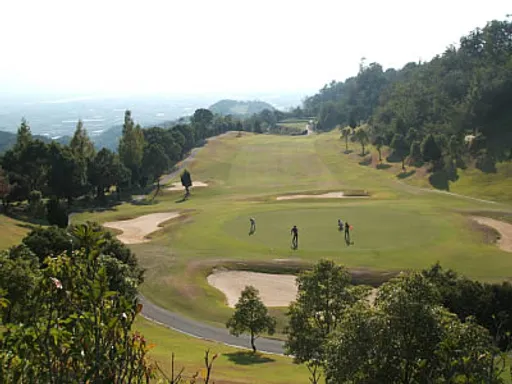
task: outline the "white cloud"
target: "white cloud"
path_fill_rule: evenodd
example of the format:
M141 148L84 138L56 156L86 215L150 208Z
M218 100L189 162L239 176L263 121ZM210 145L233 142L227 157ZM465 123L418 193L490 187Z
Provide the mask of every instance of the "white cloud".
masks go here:
M420 2L399 0L377 1L289 1L197 0L137 1L91 0L86 2L49 0L5 1L0 6L0 48L3 56L0 62L0 89L22 89L64 91L76 93L117 92L154 92L181 93L265 91L316 89L332 79L340 80L356 73L360 58L364 56L368 62L376 61L386 66L400 67L410 61L427 60L450 44L457 42L460 36L494 18L502 19L509 10L509 1L489 0L485 4L462 0Z

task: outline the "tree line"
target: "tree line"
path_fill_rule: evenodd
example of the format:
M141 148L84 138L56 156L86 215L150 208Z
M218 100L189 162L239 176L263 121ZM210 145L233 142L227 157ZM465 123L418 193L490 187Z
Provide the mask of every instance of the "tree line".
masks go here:
M365 126L367 138L362 139L368 143L390 146L396 151L396 156L403 161L408 158L413 162L432 160L437 168L453 172L453 168L464 168L469 158L483 171L495 171L495 163L512 159L512 111L509 107L509 101L512 97L512 21L491 21L482 29L476 29L460 39L459 47L451 46L428 62L408 63L401 70L389 69L385 71L379 63L366 64L364 58L361 62L358 74L341 82L334 81L322 88L317 94L307 98L303 104L303 112L309 116L316 116L318 123L316 129L327 131L339 126L355 128ZM421 145L432 148L421 153Z
M422 271L399 275L381 285L371 301L368 297L372 288L364 285L353 285L347 269L328 260L322 260L309 269L300 273L297 279L298 295L288 308L286 352L292 355L296 363L305 363L309 370L311 383L319 383L323 376L327 383L394 383L469 382L502 383L508 369L504 361L510 345L512 289L511 283L492 284L473 281L436 265ZM136 257L128 248L97 224L87 223L64 228L50 227L34 229L17 245L0 253L0 325L3 331L0 340L0 382L124 382L147 383L159 374L159 367L147 358L152 345L133 328L133 322L142 308L137 301L137 288L144 278ZM256 288L246 287L227 326L233 334L250 333L252 348L256 351L255 339L262 333L274 333L276 323L260 300ZM205 369L209 378L216 356L205 355ZM168 382L177 383L183 371L176 371Z
M170 170L193 148L203 144L206 138L230 131L247 129L251 127L230 116L213 115L208 109L197 109L191 118L189 123L179 122L169 128L153 127L143 129L140 125L135 123L129 110L125 114L122 135L119 140L117 153L106 148L97 151L80 120L68 146L56 142L46 143L34 137L27 122L23 119L17 133L16 142L13 147L5 152L0 159L0 195L6 213L12 203L28 201L25 213L42 220L47 214L51 224L67 226L66 211L78 200L82 201L94 200L99 203L104 203L109 195L119 200L131 192L143 189L156 183L158 189L161 175ZM43 204L44 199L48 200L47 205Z
M350 271L328 260L321 260L309 270L303 272L297 277L298 295L288 308L286 352L294 357L295 363L305 363L309 370L311 383L319 383L323 375L326 383L502 383L508 372L506 361L511 339L512 285L508 283L498 284L481 283L457 275L453 270L444 270L437 264L420 272L398 275L380 286L370 299L372 287L351 284ZM269 315L255 288L248 285L242 293L233 315L226 324L232 334L249 333L252 347L256 351L254 339L263 333L274 334L276 320Z

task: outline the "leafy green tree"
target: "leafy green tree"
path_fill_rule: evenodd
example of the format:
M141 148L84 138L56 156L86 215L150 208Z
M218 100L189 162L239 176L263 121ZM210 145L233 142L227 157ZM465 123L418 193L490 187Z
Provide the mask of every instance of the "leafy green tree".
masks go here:
M181 182L186 191L186 195L190 195L189 188L192 187L192 181L190 173L186 168L182 173L180 178L181 180Z
M80 183L83 190L86 188L88 180L88 164L94 159L95 153L94 145L88 136L86 129L83 126L83 122L79 120L75 131L69 145L70 149L74 156L78 164L79 170L78 169Z
M8 176L4 170L0 167L0 199L2 202L2 206L5 214L8 210L8 204L9 200L8 198L12 188L11 183L10 185Z
M352 134L352 130L350 127L346 127L341 129L342 138L344 138L346 147L346 152L348 152L348 140L350 136L351 132Z
M119 186L128 183L130 179L130 171L123 165L118 157L111 151L105 148L99 151L89 165L88 174L89 183L96 188L96 195L99 200L104 200L106 191L113 185Z
M135 125L133 120L131 117L131 113L128 109L125 114L122 137L121 137L118 150L119 156L123 165L131 171L131 181L133 185L139 182L140 174L140 170L142 163L145 142L143 133L141 128L139 125Z
M141 311L141 306L121 293L109 289L107 270L103 265L98 248L99 238L95 237L95 232L86 229L83 234L88 240L88 246L74 252L72 257L64 254L54 258L47 258L47 267L41 270L42 274L33 290L32 318L23 324L6 324L7 331L2 336L0 354L0 376L3 382L42 382L46 383L99 382L149 382L153 375L151 366L147 363L147 353L149 348L143 336L131 329L136 316Z
M70 206L73 199L81 195L84 191L84 187L86 183L83 179L83 170L80 161L73 153L70 147L62 146L56 142L49 145L49 158L48 185L54 195L60 198L66 198Z
M208 132L210 129L214 118L213 114L210 110L201 108L196 110L195 111L191 119L192 124L194 127L197 139L203 139L208 137Z
M436 140L432 134L425 137L421 144L421 151L424 161L429 162L436 162L440 160L442 154L441 149L436 141Z
M28 321L32 318L33 314L30 309L33 303L33 295L40 275L39 262L36 256L26 247L22 245L0 252L0 288L4 293L3 297L11 303L2 310L2 321L4 324L13 322L20 323L24 323Z
M417 273L392 280L381 287L374 305L361 301L346 310L335 333L333 333L327 346L326 371L328 382L345 383L365 383L472 382L501 383L500 375L504 368L497 363L503 358L493 345L487 331L470 321L462 323L453 315L438 305L438 296L434 287L422 276Z
M157 181L157 189L155 193L155 197L157 195L160 189L160 176L168 169L170 161L168 157L164 152L163 148L158 144L151 144L145 148L142 166L145 174L150 176L151 182Z
M375 147L377 150L379 157L379 162L382 163L382 154L381 152L383 147L385 143L385 139L383 135L379 134L377 134L374 138L372 142L372 143Z
M355 137L357 141L361 144L362 148L362 154L364 157L365 153L365 147L369 142L369 137L368 133L366 129L362 127L360 127L355 130Z
M402 134L395 134L392 140L390 145L393 149L395 153L401 160L402 166L402 170L406 171L405 170L405 159L408 153L409 148Z
M417 164L422 161L423 156L422 155L421 150L421 146L420 142L416 141L413 141L411 145L409 153L409 157L412 163Z
M21 151L29 145L33 140L33 138L30 127L27 122L25 118L22 118L20 126L17 131L17 138L16 143L14 147L14 151L16 152Z
M67 209L63 206L58 198L53 195L48 202L46 207L47 209L47 219L50 225L55 225L62 228L66 228L68 225L68 216Z
M226 326L233 335L238 336L243 333L247 332L250 336L250 341L253 352L256 352L255 340L261 332L266 332L271 335L275 332L276 320L267 314L269 312L259 297L259 291L255 288L251 286L247 286L242 292L238 302L235 305L235 310L233 316L227 321Z
M350 284L351 278L349 273L344 267L336 265L333 261L322 260L309 271L302 272L297 279L298 292L296 301L290 305L288 313L289 318L288 339L285 344L286 352L294 356L294 360L299 363L308 363L308 368L312 371L318 366L323 366L325 359L325 345L331 333L337 328L345 310L359 300L367 295L368 290L361 286L355 287Z

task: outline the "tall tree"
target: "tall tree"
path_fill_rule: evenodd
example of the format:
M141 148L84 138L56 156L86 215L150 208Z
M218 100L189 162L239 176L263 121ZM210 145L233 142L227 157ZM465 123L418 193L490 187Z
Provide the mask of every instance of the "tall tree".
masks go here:
M366 129L362 127L360 127L355 130L355 137L357 141L361 144L362 150L362 156L366 155L365 154L365 147L369 142L369 137L368 133Z
M383 147L385 143L385 139L383 135L379 134L377 134L374 138L372 143L378 151L379 159L380 164L382 161L382 154L381 152Z
M157 181L157 189L155 193L155 197L157 195L160 189L160 176L168 169L170 161L168 157L165 153L161 145L157 144L151 144L145 148L143 160L142 167L145 174L149 176L151 182Z
M200 108L195 111L191 119L193 125L198 139L203 139L208 137L208 131L211 127L212 122L214 117L212 112L207 109Z
M88 171L88 178L91 185L96 188L96 195L99 200L103 200L105 197L105 193L110 187L114 185L118 186L130 179L130 171L123 165L118 157L111 151L105 148L104 148L98 152L90 164Z
M82 165L79 158L74 155L70 147L61 145L55 142L49 145L49 160L48 185L55 196L68 199L68 206L71 205L73 198L80 196L83 191L84 184L86 184L87 180L84 181L82 173L83 172Z
M139 183L140 175L140 170L142 163L145 142L141 127L139 125L135 125L133 120L131 117L131 113L128 109L125 113L125 115L122 136L120 140L118 150L121 161L131 172L131 180L133 184Z
M436 140L432 134L428 134L424 139L421 144L421 151L424 161L429 162L436 162L440 159L442 154L441 149L438 144Z
M8 197L11 191L11 183L10 185L8 176L4 170L0 167L0 199L2 202L4 213L7 213L8 207Z
M79 166L80 181L82 188L85 188L87 184L88 165L93 159L95 155L95 150L94 145L88 136L86 130L83 126L83 122L79 119L76 129L72 138L69 145L71 151L75 157Z
M341 129L342 138L345 140L346 152L348 152L348 143L349 137L352 131L353 130L349 127L345 127Z
M266 332L271 335L275 332L276 320L267 314L269 312L259 297L259 291L255 288L251 286L246 286L242 292L238 302L235 305L235 310L233 316L227 321L226 326L233 335L238 336L243 333L248 332L250 336L250 341L253 352L256 352L255 340L262 332Z
M393 149L395 154L401 159L402 166L402 170L405 171L405 159L408 153L409 148L405 139L403 135L399 134L395 134L392 140L390 145Z
M17 133L17 138L15 146L15 151L20 151L24 148L31 142L32 142L33 138L30 127L27 122L25 118L22 118L20 127L18 128Z
M180 178L181 180L181 182L186 191L186 195L187 197L190 193L189 192L189 188L193 185L190 173L186 168L182 173Z
M333 261L322 260L309 271L302 272L297 279L298 292L296 301L291 304L288 311L289 325L287 330L288 336L285 346L287 353L293 355L296 362L307 363L310 370L323 365L325 361L325 346L329 336L338 326L345 310L366 295L368 291L362 287L355 287L350 285L351 278L348 272L344 267L336 265Z
M439 305L437 291L426 279L418 274L403 276L381 286L373 307L366 302L360 302L348 309L340 320L340 324L328 343L326 370L328 382L345 383L452 383L463 382L502 383L500 376L503 368L498 361L503 358L493 345L487 331L470 320L463 323Z

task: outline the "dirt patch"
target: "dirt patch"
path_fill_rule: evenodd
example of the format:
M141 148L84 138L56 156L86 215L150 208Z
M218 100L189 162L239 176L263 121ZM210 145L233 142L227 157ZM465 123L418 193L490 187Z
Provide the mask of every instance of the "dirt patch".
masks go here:
M361 196L353 195L347 195L343 192L328 192L330 193L326 193L317 195L310 194L310 195L303 194L291 195L279 196L275 199L278 200L290 200L297 199L316 198L320 199L339 198L367 198L370 196L360 195Z
M500 236L497 243L499 247L503 250L508 252L512 252L512 224L497 220L485 217L474 216L471 218L479 224L487 226L492 228L499 232Z
M295 281L297 277L293 275L277 274L271 274L241 271L215 271L207 277L208 283L225 294L228 306L233 308L237 302L243 289L250 284L259 290L260 297L264 304L269 307L282 307L287 306L296 299L297 289Z
M176 182L171 185L173 186L166 189L169 191L181 191L185 190L185 189L181 183L182 182ZM208 185L209 184L199 181L193 181L192 184L192 188L203 187L207 187Z
M134 244L148 242L149 240L145 238L149 234L156 231L160 228L160 224L166 221L179 217L181 213L175 212L165 212L161 213L157 213L141 216L134 219L112 222L103 223L104 226L122 231L122 234L117 236L120 241L125 244Z

